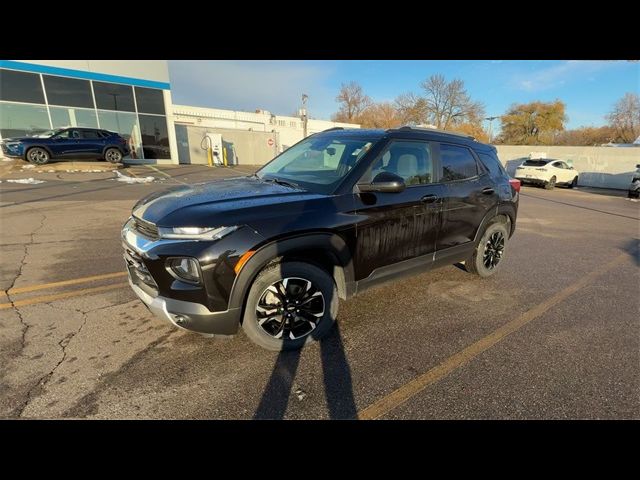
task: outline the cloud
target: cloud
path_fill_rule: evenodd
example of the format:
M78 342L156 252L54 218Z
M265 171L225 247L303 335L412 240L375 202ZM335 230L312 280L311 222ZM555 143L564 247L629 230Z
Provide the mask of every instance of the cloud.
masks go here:
M253 111L258 108L268 110L275 114L290 115L299 108L302 93L309 95L309 111L313 117L319 114L313 108L333 102L334 93L324 86L324 82L332 72L325 64L297 61L190 61L170 61L169 66L173 103L236 110Z
M563 86L576 80L580 80L587 76L594 77L598 72L623 66L624 62L608 61L573 60L575 61L566 61L560 64L537 70L532 73L517 73L512 79L512 83L517 89L532 92L546 90Z

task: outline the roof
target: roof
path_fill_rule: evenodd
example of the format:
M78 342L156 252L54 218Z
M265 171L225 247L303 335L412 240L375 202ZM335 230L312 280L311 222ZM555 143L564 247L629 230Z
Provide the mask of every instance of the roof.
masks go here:
M427 134L431 136L441 137L444 139L454 137L458 141L463 141L471 146L484 150L495 151L495 146L477 141L473 136L461 133L425 127L404 126L403 127L388 129L369 129L353 128L345 129L341 127L336 127L317 133L320 134L327 132L341 136L347 136L365 138L379 138L388 134L404 133Z

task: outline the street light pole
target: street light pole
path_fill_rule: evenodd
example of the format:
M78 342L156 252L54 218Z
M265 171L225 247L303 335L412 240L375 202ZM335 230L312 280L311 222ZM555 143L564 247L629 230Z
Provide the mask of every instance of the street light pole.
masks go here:
M500 118L500 116L495 116L491 117L484 118L490 122L489 133L489 143L492 143L492 124L493 120Z
M302 94L302 105L301 114L303 125L303 138L307 138L308 128L308 117L306 107L306 103L308 99L308 95L304 94Z

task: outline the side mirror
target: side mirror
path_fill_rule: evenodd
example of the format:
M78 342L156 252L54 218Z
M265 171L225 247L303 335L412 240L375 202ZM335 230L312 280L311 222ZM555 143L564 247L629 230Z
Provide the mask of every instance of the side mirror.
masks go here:
M370 184L358 184L358 188L360 192L374 192L397 193L404 191L406 187L406 185L403 178L390 172L382 172L377 175Z
M640 168L640 164L637 164L636 167L638 170Z

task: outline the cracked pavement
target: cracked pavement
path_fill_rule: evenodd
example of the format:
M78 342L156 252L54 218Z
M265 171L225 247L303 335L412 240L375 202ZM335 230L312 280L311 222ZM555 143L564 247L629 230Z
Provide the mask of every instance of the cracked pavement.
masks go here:
M406 279L370 291L340 305L339 326L323 344L309 346L300 353L272 353L255 346L241 333L231 338L206 338L176 329L155 318L127 287L38 302L42 296L123 282L124 277L92 281L86 284L28 290L33 286L123 271L119 231L137 199L172 182L139 185L120 184L104 174L39 175L46 183L33 186L0 184L0 283L5 305L31 299L34 303L0 309L0 418L347 418L521 315L617 256L626 255L624 262L470 362L390 412L385 418L640 418L640 254L640 205L618 197L583 191L523 189L517 228L501 273L484 281L451 266ZM200 181L229 171L191 167L168 172L188 181Z

